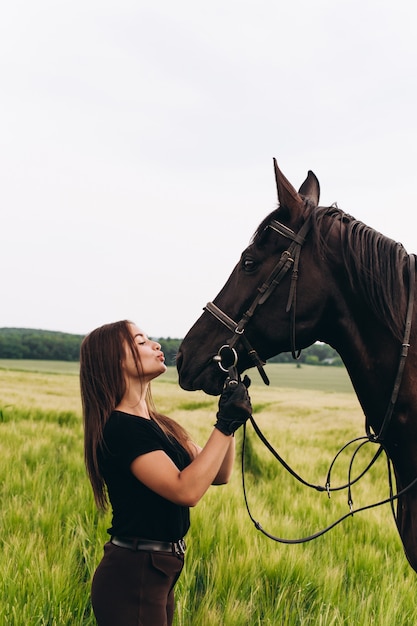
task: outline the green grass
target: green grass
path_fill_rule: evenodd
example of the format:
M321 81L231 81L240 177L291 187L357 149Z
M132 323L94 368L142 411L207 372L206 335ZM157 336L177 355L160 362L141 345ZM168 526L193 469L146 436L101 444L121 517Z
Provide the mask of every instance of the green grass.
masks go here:
M211 488L191 514L192 526L187 538L188 547L185 568L177 587L176 626L317 626L414 626L417 622L416 575L406 561L389 507L380 507L351 517L320 538L301 545L285 545L269 540L254 527L245 510L238 462L232 479L228 486ZM89 597L91 577L100 558L111 516L97 514L83 465L82 431L76 370L71 372L49 363L44 370L18 361L18 371L2 362L0 376L0 626L94 626ZM290 466L311 482L323 484L329 464L340 447L350 439L363 433L363 416L344 369L288 365L268 365L272 385L266 388L254 372L251 393L256 420ZM271 533L287 538L302 537L323 528L348 511L345 493L334 493L331 498L300 485L271 457L248 426L247 484L249 501L255 518ZM152 385L157 407L181 421L199 444L204 443L212 427L218 400L199 392L188 393L178 388L175 369L171 369ZM387 496L388 487L382 458L365 478L352 490L355 508ZM342 457L334 470L333 485L345 482L350 453ZM373 450L363 450L355 466L359 471ZM243 436L237 433L238 448Z

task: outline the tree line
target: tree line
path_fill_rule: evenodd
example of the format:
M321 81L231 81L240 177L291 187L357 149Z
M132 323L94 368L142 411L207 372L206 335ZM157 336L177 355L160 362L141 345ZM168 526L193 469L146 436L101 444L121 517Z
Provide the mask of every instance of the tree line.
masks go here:
M85 335L80 335L61 332L35 329L13 328L0 328L0 359L23 359L69 361L78 361L81 343ZM342 361L335 350L326 344L318 342L302 351L299 362L314 365L342 365ZM169 338L153 338L161 344L167 366L174 366L178 349L182 339L167 337ZM292 357L290 353L283 353L269 360L269 362L279 363L292 362Z

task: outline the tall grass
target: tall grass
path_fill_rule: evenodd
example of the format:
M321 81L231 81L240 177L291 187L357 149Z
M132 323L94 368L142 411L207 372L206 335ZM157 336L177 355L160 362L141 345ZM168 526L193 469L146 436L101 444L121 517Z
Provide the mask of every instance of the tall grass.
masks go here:
M304 544L286 545L272 541L257 530L247 515L243 498L238 460L230 485L212 488L192 511L185 570L177 586L176 626L247 626L344 625L412 626L417 623L416 574L407 564L389 507L385 506L352 516L318 539ZM90 580L101 555L111 514L97 514L83 465L82 431L76 371L57 374L38 371L16 371L9 369L0 374L0 626L87 626L95 624L90 607ZM319 368L270 365L268 369L273 385L267 389L254 374L251 392L256 420L283 457L310 482L323 484L332 458L345 442L363 433L363 416L344 371L338 368ZM255 519L272 534L288 538L304 537L328 525L349 510L345 493L322 494L298 484L266 451L248 426L247 484L248 497ZM198 442L203 444L212 427L217 401L201 392L187 393L179 389L173 369L152 385L157 408L180 420ZM382 458L353 490L354 508L387 497L386 464ZM337 462L332 481L334 486L345 482L350 457L348 452ZM363 450L357 462L357 474L375 450ZM238 448L242 440L242 432L237 433Z

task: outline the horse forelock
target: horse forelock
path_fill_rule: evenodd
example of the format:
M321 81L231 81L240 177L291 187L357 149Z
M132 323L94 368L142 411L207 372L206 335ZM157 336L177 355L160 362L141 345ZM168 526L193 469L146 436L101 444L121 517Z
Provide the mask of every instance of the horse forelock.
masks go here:
M282 221L284 223L288 222L289 213L286 207L279 206L269 214L258 226L251 240L251 243L261 245L263 240L266 235L268 226L272 220ZM307 198L303 198L304 202L304 213L302 218L298 227L299 228L314 208L315 208L312 202Z
M252 237L251 242L255 244L260 244L262 239L265 235L265 230L272 220L278 219L280 211L279 207L273 211L260 223Z

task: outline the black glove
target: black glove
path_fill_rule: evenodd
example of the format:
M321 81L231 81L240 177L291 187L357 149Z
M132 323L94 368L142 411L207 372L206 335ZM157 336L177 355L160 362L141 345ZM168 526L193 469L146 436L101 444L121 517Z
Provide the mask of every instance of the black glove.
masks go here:
M242 382L228 378L225 382L224 388L219 400L219 409L217 413L217 420L215 427L226 435L231 435L241 426L247 421L252 414L252 410L251 401L247 390L251 382L248 376L245 376Z

